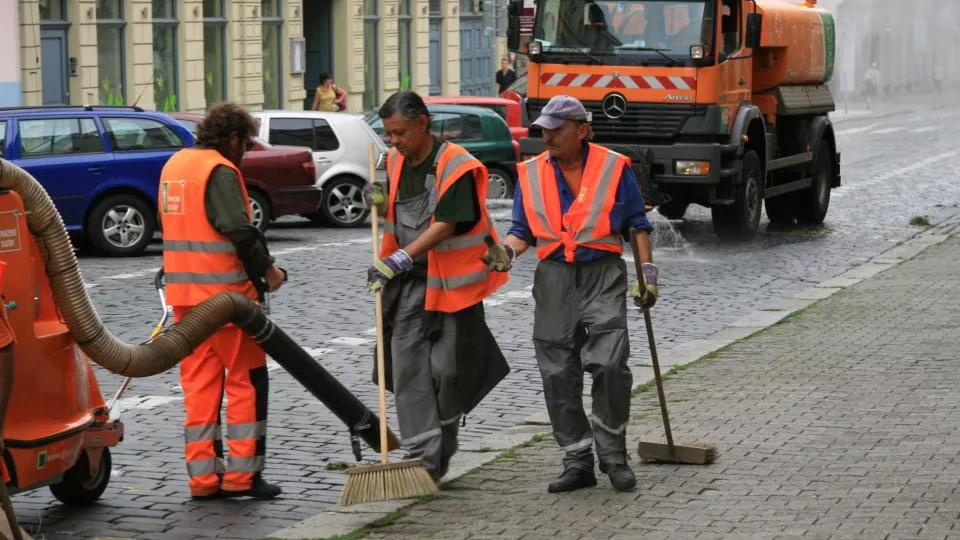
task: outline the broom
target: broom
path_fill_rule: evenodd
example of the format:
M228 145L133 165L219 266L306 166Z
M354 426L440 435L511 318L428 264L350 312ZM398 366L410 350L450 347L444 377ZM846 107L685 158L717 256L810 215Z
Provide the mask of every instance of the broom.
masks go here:
M651 317L648 309L644 309L643 312L660 405L666 437L666 444L662 439L654 441L647 440L639 442L638 453L644 462L657 462L691 464L710 464L717 458L717 448L713 443L698 441L688 441L682 444L673 440L668 414L667 407L654 336ZM638 279L642 279L643 273L636 236L636 231L631 230L631 242Z
M347 481L341 495L340 502L342 506L378 501L405 499L425 495L439 491L437 486L426 469L421 459L413 459L390 463L388 456L389 448L388 437L385 380L385 361L382 314L382 289L378 289L375 294L375 312L377 336L377 367L379 394L380 446L381 464L355 467L347 470ZM376 205L372 205L371 210L373 249L373 254L375 262L379 257L378 234L378 218ZM371 182L375 181L374 147L372 143L369 147L369 169Z

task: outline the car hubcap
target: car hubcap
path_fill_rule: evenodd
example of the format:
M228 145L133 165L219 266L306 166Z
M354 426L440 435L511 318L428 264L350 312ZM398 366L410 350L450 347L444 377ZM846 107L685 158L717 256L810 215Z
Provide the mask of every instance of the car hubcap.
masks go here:
M252 223L255 227L259 228L263 220L263 208L256 199L251 198L250 202L252 217Z
M507 198L508 191L507 180L499 174L493 173L489 175L488 188L488 199L503 199Z
M746 199L747 207L747 217L749 222L752 223L758 212L759 208L757 201L758 195L758 190L755 178L751 177L748 178L748 183L746 191L747 201Z
M104 238L113 246L121 248L128 248L137 244L143 236L145 228L145 220L141 213L131 206L125 205L119 205L110 209L105 215L102 221L102 230Z
M339 222L344 223L352 223L358 220L363 214L366 208L362 198L362 192L360 188L352 184L341 184L332 188L328 204L328 210L330 215Z

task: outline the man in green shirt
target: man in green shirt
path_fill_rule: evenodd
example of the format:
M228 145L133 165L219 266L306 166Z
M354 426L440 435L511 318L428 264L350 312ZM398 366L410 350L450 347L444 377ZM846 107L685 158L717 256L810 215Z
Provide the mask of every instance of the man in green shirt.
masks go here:
M485 167L466 151L431 134L431 116L422 99L414 92L400 92L388 98L378 113L395 148L388 163L388 186L368 184L364 191L365 201L385 217L383 257L368 268L367 283L371 290L383 289L385 374L386 386L394 392L403 446L411 458L421 458L434 480L439 481L448 469L451 458L457 450L458 423L510 370L484 319L482 298L496 288L502 278L489 274L480 260L484 235L494 234L484 202L487 177ZM457 251L481 248L473 266L470 256ZM457 280L444 281L445 276L462 276ZM477 231L481 223L487 224L488 231Z

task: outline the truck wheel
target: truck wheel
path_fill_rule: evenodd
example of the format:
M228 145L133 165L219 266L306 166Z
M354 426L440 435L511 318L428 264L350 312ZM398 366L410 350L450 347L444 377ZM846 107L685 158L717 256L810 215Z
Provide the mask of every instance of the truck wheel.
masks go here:
M735 203L731 206L712 208L712 220L715 231L719 239L732 239L748 241L754 237L759 227L760 215L763 204L762 181L762 169L760 161L755 151L750 150L745 153L741 161L740 183L737 190Z
M688 208L689 203L669 202L671 203L664 204L657 207L657 211L664 217L669 220L682 220Z
M105 490L110 479L112 468L112 460L109 448L104 448L101 454L100 468L96 476L91 476L87 451L81 451L79 458L72 468L66 471L61 482L51 485L50 490L55 497L65 504L75 506L88 506L98 500Z
M796 201L792 194L788 194L770 198L765 201L765 208L766 214L771 223L784 226L792 225L794 221Z
M815 225L823 223L829 207L831 186L833 173L831 159L831 148L824 140L819 153L816 170L811 186L798 192L796 196L796 215L798 222L802 224Z

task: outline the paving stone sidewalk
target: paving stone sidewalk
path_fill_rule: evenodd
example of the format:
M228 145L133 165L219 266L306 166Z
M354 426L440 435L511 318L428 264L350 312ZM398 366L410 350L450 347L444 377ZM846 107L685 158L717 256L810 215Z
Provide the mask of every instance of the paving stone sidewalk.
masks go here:
M769 329L733 345L669 378L666 386L675 436L716 441L721 455L713 466L642 465L633 453L639 488L630 493L616 493L603 475L597 488L559 495L547 494L545 485L558 473L561 454L551 438L503 457L447 485L440 498L408 508L391 524L370 530L369 538L796 538L960 538L960 269L960 238L954 237L909 261L840 292ZM640 437L659 436L662 428L654 389L635 398L628 435L633 449ZM643 336L635 335L632 346L643 347Z

